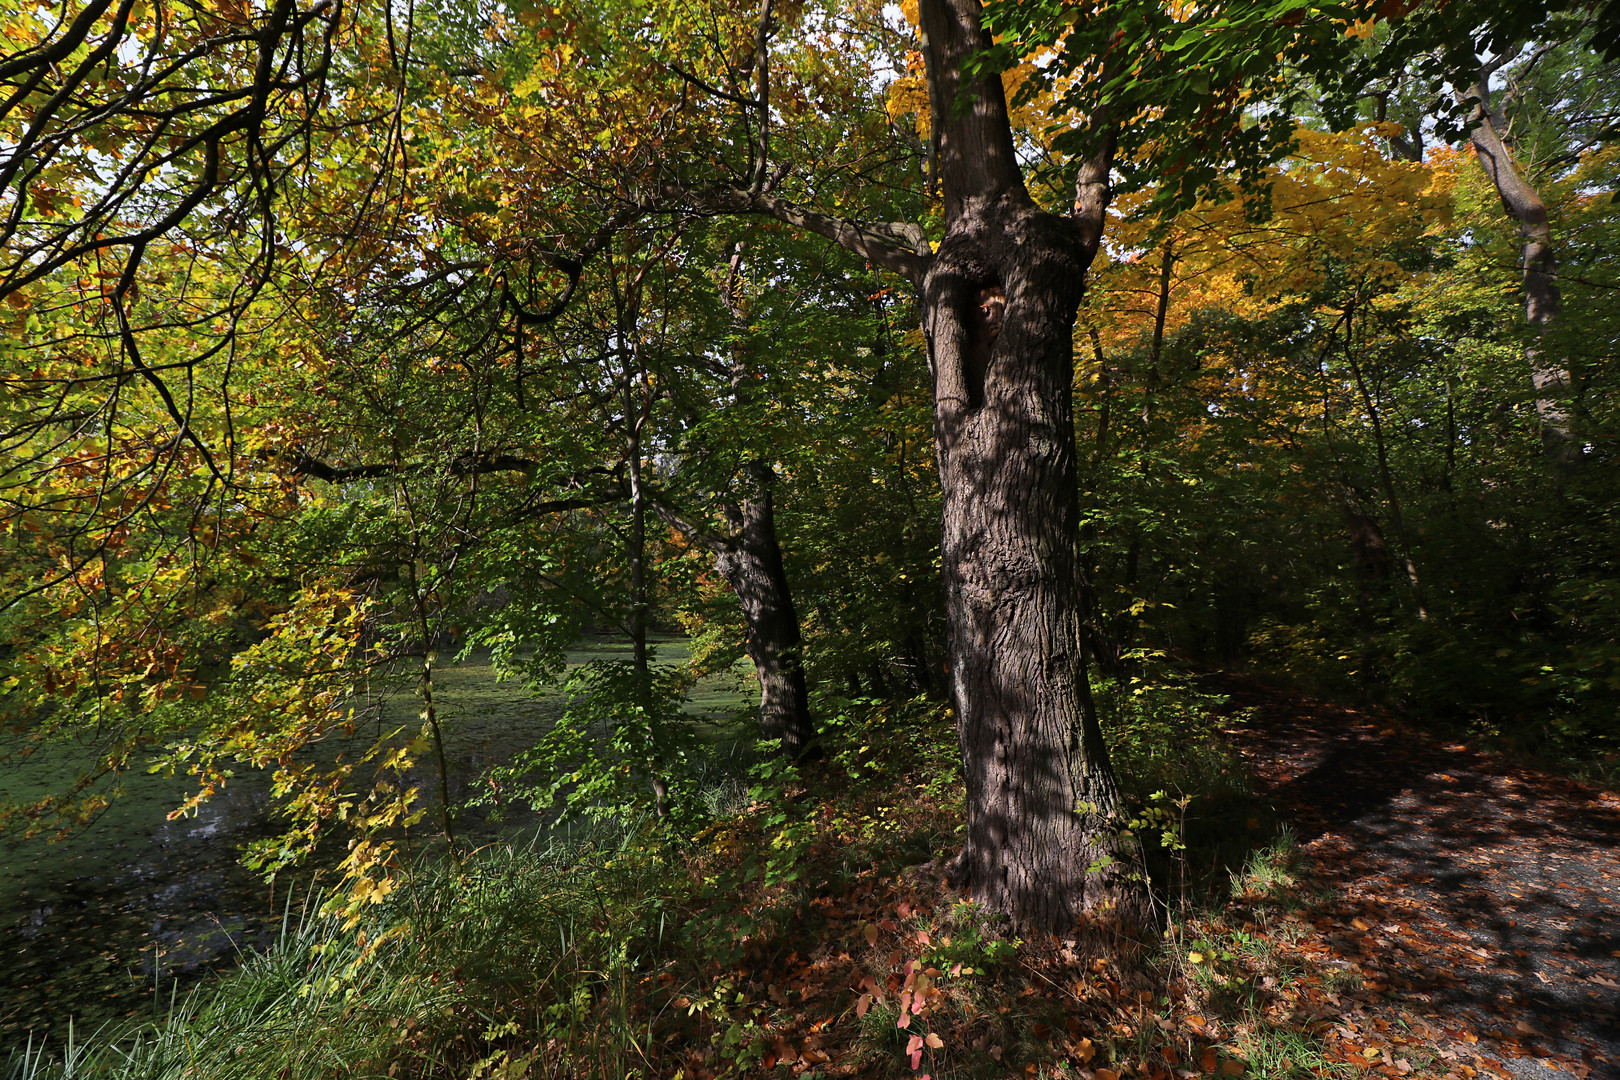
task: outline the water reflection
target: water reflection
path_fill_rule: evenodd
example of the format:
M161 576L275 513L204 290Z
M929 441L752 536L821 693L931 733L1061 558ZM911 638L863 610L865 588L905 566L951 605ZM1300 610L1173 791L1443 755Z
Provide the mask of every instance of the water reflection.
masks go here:
M122 778L123 794L93 827L59 843L0 841L0 987L0 1044L29 1032L64 1032L70 1014L81 1028L160 1007L207 972L231 965L241 953L265 948L277 937L284 917L296 918L319 874L320 859L270 885L238 863L242 845L272 834L268 774L245 769L192 815L169 822L165 816L189 794L185 778L139 773ZM497 682L485 661L476 660L437 672L434 692L445 732L452 800L463 798L482 769L539 738L562 708L560 695L533 695L514 682ZM74 760L45 754L0 771L0 792L14 799L37 797L72 775ZM744 704L752 688L736 676L712 679L699 686L690 707L695 713L731 713ZM457 820L458 835L474 844L538 829L534 815L510 811L498 826L476 811ZM404 682L384 705L377 724L391 728L416 722L418 706ZM327 753L363 751L374 731L322 748ZM434 843L435 834L426 820L408 838L416 852ZM570 656L576 662L622 653L615 645L597 645ZM685 645L674 640L661 645L660 660L666 664L685 660ZM427 792L431 777L423 771L410 778Z

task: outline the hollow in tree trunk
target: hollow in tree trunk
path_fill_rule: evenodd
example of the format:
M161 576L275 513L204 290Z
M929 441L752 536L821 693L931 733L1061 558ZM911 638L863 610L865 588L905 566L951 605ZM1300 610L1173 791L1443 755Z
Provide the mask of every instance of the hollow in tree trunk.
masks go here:
M1017 167L1000 80L972 83L959 105L961 61L989 42L979 23L977 0L923 0L921 15L945 209L945 235L922 281L922 312L934 382L937 454L944 499L942 555L949 639L949 671L963 759L968 820L966 844L952 866L953 878L971 895L1025 927L1061 932L1099 911L1135 927L1148 921L1148 903L1132 841L1119 838L1120 796L1091 700L1081 646L1081 605L1076 562L1079 498L1071 396L1073 326L1107 202L1108 151L1084 171L1076 218L1047 213L1034 206Z

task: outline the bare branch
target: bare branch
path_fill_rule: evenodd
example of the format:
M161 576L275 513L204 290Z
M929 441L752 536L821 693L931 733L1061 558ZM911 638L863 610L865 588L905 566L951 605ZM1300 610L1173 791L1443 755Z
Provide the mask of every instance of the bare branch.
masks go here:
M691 84L711 95L752 109L758 105L755 99L721 90L675 64L669 62L665 66Z

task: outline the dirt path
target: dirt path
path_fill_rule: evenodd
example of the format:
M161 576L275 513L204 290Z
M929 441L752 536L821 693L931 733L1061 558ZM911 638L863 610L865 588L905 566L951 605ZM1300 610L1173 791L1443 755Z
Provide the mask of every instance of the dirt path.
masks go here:
M1236 706L1254 709L1254 719L1231 732L1280 817L1292 825L1318 877L1338 894L1318 915L1336 964L1354 967L1394 1013L1409 1017L1440 1046L1436 1070L1466 1077L1481 1069L1527 1080L1557 1077L1620 1078L1620 798L1452 743L1439 743L1366 713L1314 703L1243 681L1222 686Z

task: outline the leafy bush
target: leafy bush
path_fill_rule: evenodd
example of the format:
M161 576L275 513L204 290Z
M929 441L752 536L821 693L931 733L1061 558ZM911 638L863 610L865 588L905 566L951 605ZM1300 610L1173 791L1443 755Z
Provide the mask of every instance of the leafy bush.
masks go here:
M1226 700L1222 695L1199 689L1193 680L1153 662L1154 657L1140 657L1149 661L1135 677L1094 681L1093 692L1103 729L1124 794L1133 802L1145 803L1156 790L1206 799L1247 793L1242 767L1221 733L1221 726L1241 722L1243 717L1219 714Z
M457 866L420 868L359 926L313 913L287 928L276 945L216 984L173 1003L164 1021L119 1031L105 1029L85 1044L25 1048L8 1062L7 1080L164 1080L280 1077L292 1080L327 1078L544 1075L561 1060L590 1062L605 1075L637 1076L637 1047L647 1044L647 1023L638 1021L631 1003L644 998L642 961L657 941L666 908L660 866L640 856L627 837L598 832L593 840L532 849L488 848Z
M1138 653L1139 674L1123 679L1104 679L1092 684L1100 719L1126 803L1129 826L1142 842L1150 875L1162 890L1183 895L1191 888L1220 888L1229 867L1242 860L1271 819L1253 797L1244 765L1222 733L1222 727L1244 722L1243 713L1225 710L1226 697L1200 688L1192 678L1169 669L1156 656Z
M503 799L525 802L544 814L560 808L563 818L581 817L598 822L629 823L652 812L693 812L699 801L695 758L699 748L690 718L680 711L686 695L681 671L642 673L627 661L605 660L580 665L561 685L571 697L562 715L536 745L517 754L511 763L490 769L484 778L488 789L473 800L473 804L496 805Z

